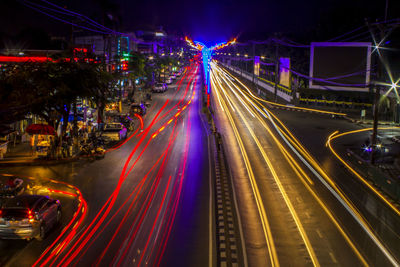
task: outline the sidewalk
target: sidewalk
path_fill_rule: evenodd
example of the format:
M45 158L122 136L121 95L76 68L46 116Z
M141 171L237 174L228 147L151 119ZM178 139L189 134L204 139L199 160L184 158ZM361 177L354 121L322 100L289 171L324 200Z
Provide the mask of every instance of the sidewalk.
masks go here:
M0 167L21 166L27 166L50 165L61 164L79 160L80 157L77 155L80 153L76 153L71 157L55 159L50 159L43 157L39 157L36 155L32 155L30 146L29 142L22 142L15 145L9 143L7 153L5 153L4 158L0 160ZM125 114L129 112L131 103L122 103L122 113Z
M52 165L65 163L73 161L79 158L75 156L61 159L48 159L43 157L39 157L31 154L31 149L29 143L18 143L15 147L11 146L8 150L3 159L0 160L0 167L18 166L31 165L31 166L36 165Z

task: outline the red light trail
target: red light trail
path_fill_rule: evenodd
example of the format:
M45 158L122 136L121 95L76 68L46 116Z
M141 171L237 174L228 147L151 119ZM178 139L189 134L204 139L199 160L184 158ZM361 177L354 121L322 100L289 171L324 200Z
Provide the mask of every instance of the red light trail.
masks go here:
M184 79L188 79L188 84L183 95L176 104L162 114L169 103L168 99L163 105L152 120L150 124L144 129L143 117L138 116L143 132L137 136L139 128L126 140L106 152L110 152L124 145L134 136L140 138L126 160L120 175L116 188L84 231L77 236L77 230L84 218L87 210L86 202L82 201L79 208L82 212L74 214L74 218L64 230L34 264L64 266L77 265L88 250L106 229L111 226L111 222L116 219L118 214L121 214L123 207L127 207L125 214L110 238L105 248L97 259L95 264L99 265L106 255L115 239L121 232L122 227L127 224L128 217L135 211L140 198L146 196L131 226L130 235L126 236L124 244L129 243L126 247L120 247L119 252L113 260L117 265L124 260L136 237L158 189L169 157L169 152L178 135L175 131L178 120L194 98L195 90L180 110L166 118L170 112L182 103L188 94L190 86L195 89L197 79L193 82L198 70L198 65L196 62L185 74L181 79L174 95L178 92ZM188 115L188 126L183 163L180 168L182 176L178 178L170 175L163 193L162 201L152 224L151 232L147 239L145 248L139 262L142 262L145 252L150 251L152 255L155 246L149 247L151 237L155 232L156 222L167 222L159 227L166 227L161 237L163 249L158 251L156 255L160 260L164 252L179 203L187 158L190 134L190 119ZM110 213L120 192L122 184L141 158L155 136L165 129L173 121L175 121L172 128L167 146L155 163L137 185L133 187L131 192L115 212ZM165 117L165 121L158 130L149 135L154 125ZM139 148L145 140L145 138L149 138L132 164L130 163ZM151 174L159 166L155 179L151 179ZM172 190L168 201L167 194L168 190ZM161 209L166 209L166 213L162 215ZM70 229L69 234L65 236L66 229ZM144 191L145 187L149 187L148 192ZM109 214L113 215L105 222ZM74 241L69 248L70 241L74 239ZM131 201L128 207L126 204ZM63 193L57 191L53 193Z

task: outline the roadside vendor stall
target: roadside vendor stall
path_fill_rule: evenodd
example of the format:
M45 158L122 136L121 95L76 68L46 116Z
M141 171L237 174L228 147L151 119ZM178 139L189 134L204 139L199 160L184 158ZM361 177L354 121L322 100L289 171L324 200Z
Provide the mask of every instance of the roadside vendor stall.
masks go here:
M50 139L55 135L55 131L53 127L49 125L41 124L31 124L26 128L26 132L32 135L37 139L36 146L36 152L39 157L44 157L48 155L51 144L51 140Z

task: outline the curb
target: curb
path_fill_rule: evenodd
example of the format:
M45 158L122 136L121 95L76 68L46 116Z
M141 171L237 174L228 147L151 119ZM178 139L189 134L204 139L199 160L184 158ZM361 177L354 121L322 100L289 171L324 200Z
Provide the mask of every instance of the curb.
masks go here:
M323 112L326 110L316 111L318 110L311 110L303 109L303 107L298 107L284 106L286 107L271 105L272 104L267 104L270 108L275 109L279 109L284 110L301 112L308 113L320 114L323 115L341 117L345 118L347 116L345 115L340 115L327 113ZM328 112L333 112L331 111L325 111Z
M371 122L366 122L356 119L351 118L347 116L344 116L342 117L349 121L353 123L355 123L361 125L373 125L373 124L372 120ZM394 126L397 125L396 123L392 122L378 122L378 125L390 126ZM399 141L400 143L400 140Z
M54 165L67 163L72 162L79 160L80 157L78 156L74 157L68 158L67 159L57 160L41 160L21 161L0 161L0 167L20 166L31 166L50 165Z

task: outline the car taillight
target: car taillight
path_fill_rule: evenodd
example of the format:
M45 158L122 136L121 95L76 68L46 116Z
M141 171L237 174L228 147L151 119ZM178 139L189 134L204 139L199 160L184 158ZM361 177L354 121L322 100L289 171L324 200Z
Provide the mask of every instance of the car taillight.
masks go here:
M34 216L33 218L32 212L30 209L28 212L28 218L29 222L33 222L34 220Z

